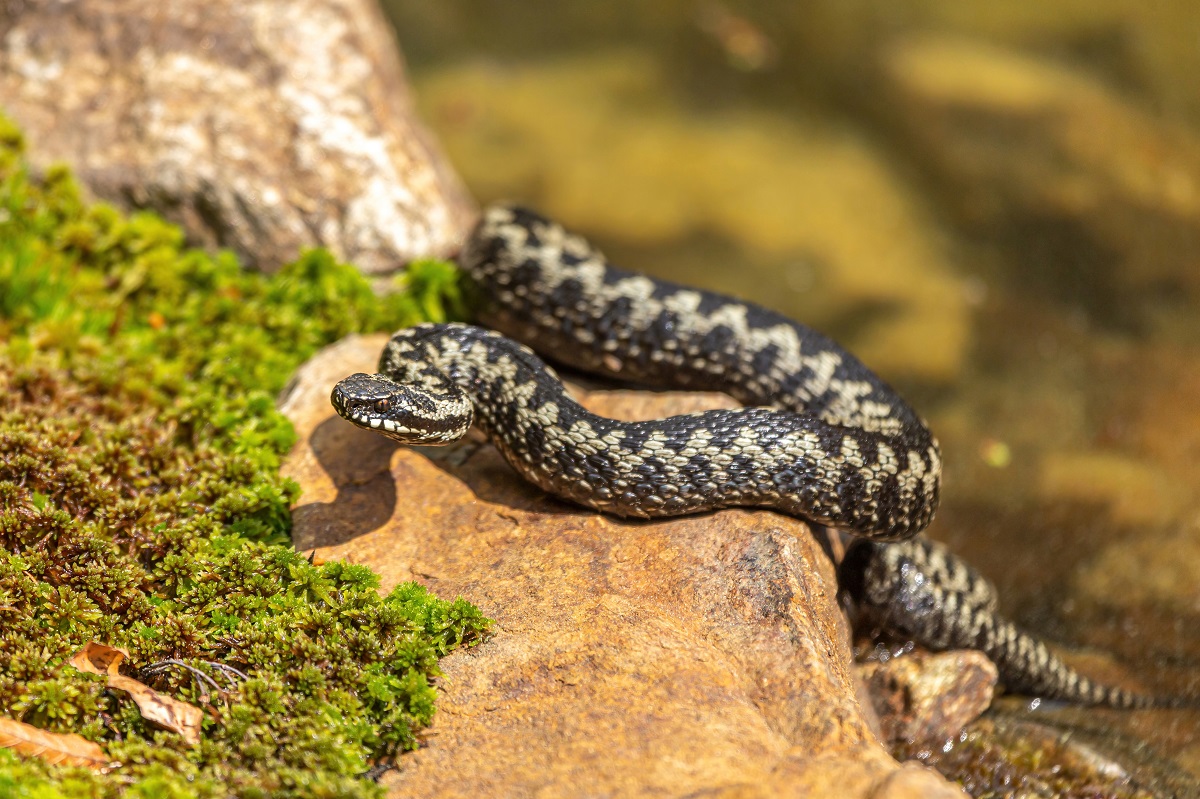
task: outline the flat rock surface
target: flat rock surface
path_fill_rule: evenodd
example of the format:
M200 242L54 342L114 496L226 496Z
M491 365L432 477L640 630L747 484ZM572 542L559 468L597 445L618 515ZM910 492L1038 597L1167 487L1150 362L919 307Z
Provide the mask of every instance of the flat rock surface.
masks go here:
M441 450L409 450L351 426L333 414L327 395L335 381L354 371L373 369L385 337L351 337L325 350L303 367L282 405L302 436L285 470L304 487L294 531L297 548L366 564L381 573L385 587L413 578L443 596L463 595L496 621L494 636L482 646L446 657L438 715L422 749L402 761L401 771L386 778L393 795L480 796L734 795L738 796L953 797L962 793L925 767L896 764L879 744L858 701L845 621L838 609L832 567L804 524L778 514L735 510L662 522L625 522L563 504L519 480L490 445L476 441ZM588 392L580 398L596 412L629 418L647 418L730 403L715 395Z
M454 253L472 221L475 207L413 113L401 61L389 27L376 5L368 0L302 0L285 3L255 1L162 4L145 0L64 3L33 0L0 5L0 94L4 107L36 145L30 152L39 165L65 160L95 196L127 208L150 208L183 226L192 241L207 248L230 247L247 263L270 272L311 246L325 246L370 274L394 270L411 258Z

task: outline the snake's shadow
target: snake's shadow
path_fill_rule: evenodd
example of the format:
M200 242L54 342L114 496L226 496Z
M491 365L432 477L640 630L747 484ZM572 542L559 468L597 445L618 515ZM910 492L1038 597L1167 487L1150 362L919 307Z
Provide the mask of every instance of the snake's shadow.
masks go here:
M313 455L337 490L333 501L302 503L293 508L293 545L301 551L338 545L380 528L390 520L396 506L397 494L390 467L393 454L399 445L385 437L360 429L334 415L319 423L310 436L308 444Z
M293 544L300 551L340 545L385 526L395 514L398 503L429 501L428 486L407 486L399 482L391 464L399 445L381 435L355 427L335 415L318 424L309 438L310 450L338 492L332 501L302 503L293 508ZM410 448L450 477L461 482L480 501L533 513L548 514L587 513L585 510L558 499L527 483L506 463L491 444L473 437L451 446Z

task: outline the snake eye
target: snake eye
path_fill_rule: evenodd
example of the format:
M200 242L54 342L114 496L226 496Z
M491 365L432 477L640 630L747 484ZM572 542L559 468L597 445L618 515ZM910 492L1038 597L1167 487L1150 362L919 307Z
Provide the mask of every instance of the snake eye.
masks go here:
M386 399L381 399L375 402L374 407L375 411L381 413L386 413L389 408L389 401Z

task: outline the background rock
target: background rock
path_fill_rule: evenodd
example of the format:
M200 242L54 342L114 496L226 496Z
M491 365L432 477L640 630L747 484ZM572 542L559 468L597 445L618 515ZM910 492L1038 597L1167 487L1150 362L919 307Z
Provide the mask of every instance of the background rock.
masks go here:
M282 406L303 437L285 470L304 487L294 532L297 547L368 564L383 575L384 585L415 578L442 596L463 595L497 621L495 637L484 646L444 659L443 696L427 743L389 781L395 795L475 796L480 795L694 795L698 792L736 796L945 797L962 795L933 772L896 764L876 741L858 702L845 622L837 607L833 569L804 524L772 513L735 510L663 522L624 522L562 504L521 481L489 444L472 443L434 452L397 448L382 437L354 428L333 414L327 396L335 380L375 363L384 337L346 339L308 362ZM592 391L583 398L596 411L635 419L691 410L722 401L711 396Z
M1031 713L1023 700L1011 708L997 708L949 740L932 745L927 742L900 746L902 753L934 766L963 785L972 796L1026 799L1178 799L1195 796L1195 781L1177 772L1160 781L1159 787L1149 787L1128 770L1127 764L1151 758L1135 740L1125 740L1127 748L1116 760L1108 751L1112 742L1104 740L1102 722L1087 730L1065 728L1044 717Z
M65 160L94 195L126 207L149 207L182 225L196 245L231 248L249 264L270 272L308 247L323 245L370 273L392 271L411 258L455 252L474 215L473 204L412 112L403 69L387 23L370 0L304 0L288 3L262 2L159 3L142 0L87 0L69 3L34 1L0 4L0 95L5 107L35 143L30 155L42 161Z

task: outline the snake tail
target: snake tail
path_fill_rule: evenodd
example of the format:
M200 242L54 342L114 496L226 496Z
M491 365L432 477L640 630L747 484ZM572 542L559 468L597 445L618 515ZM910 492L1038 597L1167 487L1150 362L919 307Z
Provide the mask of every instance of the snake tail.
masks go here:
M974 649L985 653L997 667L1000 680L1010 692L1079 704L1131 709L1180 705L1178 698L1152 696L1096 682L1074 670L1041 641L1024 632L996 611L995 591L989 581L942 545L924 538L883 546L864 540L853 541L839 569L839 584L859 613L894 636L908 637L933 650Z

